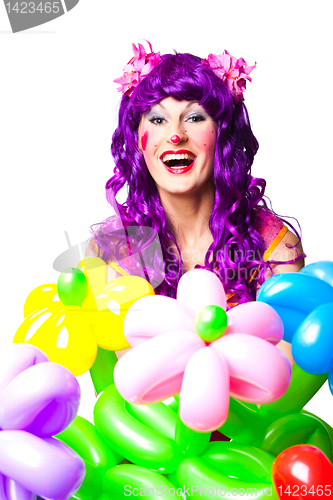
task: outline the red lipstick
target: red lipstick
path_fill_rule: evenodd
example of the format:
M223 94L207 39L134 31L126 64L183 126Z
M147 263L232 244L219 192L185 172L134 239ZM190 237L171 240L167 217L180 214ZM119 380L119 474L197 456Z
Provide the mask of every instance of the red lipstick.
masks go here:
M164 166L170 173L180 175L178 174L183 174L189 171L193 166L195 162L196 158L196 157L191 151L182 149L180 150L170 150L164 151L160 157L160 159L162 162ZM193 156L194 158L191 164L187 166L173 167L169 167L163 162L162 158L168 154L172 155L181 154L187 154Z
M168 167L164 164L165 167L170 173L175 174L182 174L188 172L193 167L195 159L189 166L183 167L172 167L174 168Z
M179 150L170 150L164 151L160 156L160 160L164 155L169 154L189 154L195 157L195 155L189 150L181 149Z

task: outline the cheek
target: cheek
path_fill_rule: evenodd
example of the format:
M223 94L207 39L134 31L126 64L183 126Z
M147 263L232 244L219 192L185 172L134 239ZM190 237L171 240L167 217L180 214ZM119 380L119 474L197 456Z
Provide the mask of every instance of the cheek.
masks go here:
M160 146L161 140L161 131L156 127L153 129L145 130L141 138L141 144L142 150L146 158L152 160L155 156L157 148Z
M201 133L197 135L196 139L196 143L199 148L211 153L215 152L216 134L216 132L214 128L209 128L209 129L202 131L201 132Z
M145 131L141 138L141 144L143 151L145 151L147 146L148 136L149 136L148 131Z

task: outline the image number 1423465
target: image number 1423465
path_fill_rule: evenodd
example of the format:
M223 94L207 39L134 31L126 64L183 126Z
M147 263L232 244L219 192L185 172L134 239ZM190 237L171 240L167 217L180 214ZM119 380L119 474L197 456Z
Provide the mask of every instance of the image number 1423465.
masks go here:
M6 10L13 33L29 29L46 23L64 14L75 7L79 2L79 0L50 0L19 1L13 0L4 0Z

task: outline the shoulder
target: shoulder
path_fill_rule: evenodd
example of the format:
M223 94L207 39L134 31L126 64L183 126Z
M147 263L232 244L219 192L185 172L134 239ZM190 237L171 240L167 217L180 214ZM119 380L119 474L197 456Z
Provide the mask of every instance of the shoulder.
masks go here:
M257 231L261 234L265 234L269 230L273 229L278 230L284 225L281 219L274 214L271 210L264 206L257 206L253 211L254 222L254 226Z
M258 206L254 211L254 228L259 234L263 242L263 260L267 260L275 249L285 236L288 231L288 229L284 224L280 218L275 215L267 208L263 206Z
M270 256L270 260L275 261L289 262L289 264L280 264L272 265L273 274L288 272L297 272L304 267L304 257L298 258L303 252L302 245L298 238L295 234L288 230L285 235ZM291 261L296 261L294 262L290 262Z
M271 262L274 261L283 262L280 264L271 264L272 269L274 274L285 272L298 272L304 265L304 258L299 256L304 252L301 243L296 235L290 231L280 218L275 215L267 208L263 206L257 206L254 212L255 222L255 228L260 235L263 241L263 260ZM272 275L268 269L266 278ZM290 262L285 265L284 262Z
M94 237L88 239L86 243L85 252L85 256L88 257L92 256L96 257L96 256L100 257L99 252L98 246L96 242Z

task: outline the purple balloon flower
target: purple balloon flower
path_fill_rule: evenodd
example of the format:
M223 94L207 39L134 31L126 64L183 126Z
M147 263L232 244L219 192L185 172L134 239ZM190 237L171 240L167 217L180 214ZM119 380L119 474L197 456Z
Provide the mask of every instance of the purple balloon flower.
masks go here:
M65 500L71 497L82 484L85 474L84 462L77 454L63 443L52 437L66 428L76 416L80 400L80 387L74 375L62 366L51 362L41 350L29 344L14 344L0 353L0 500L33 500L36 495L54 500Z

